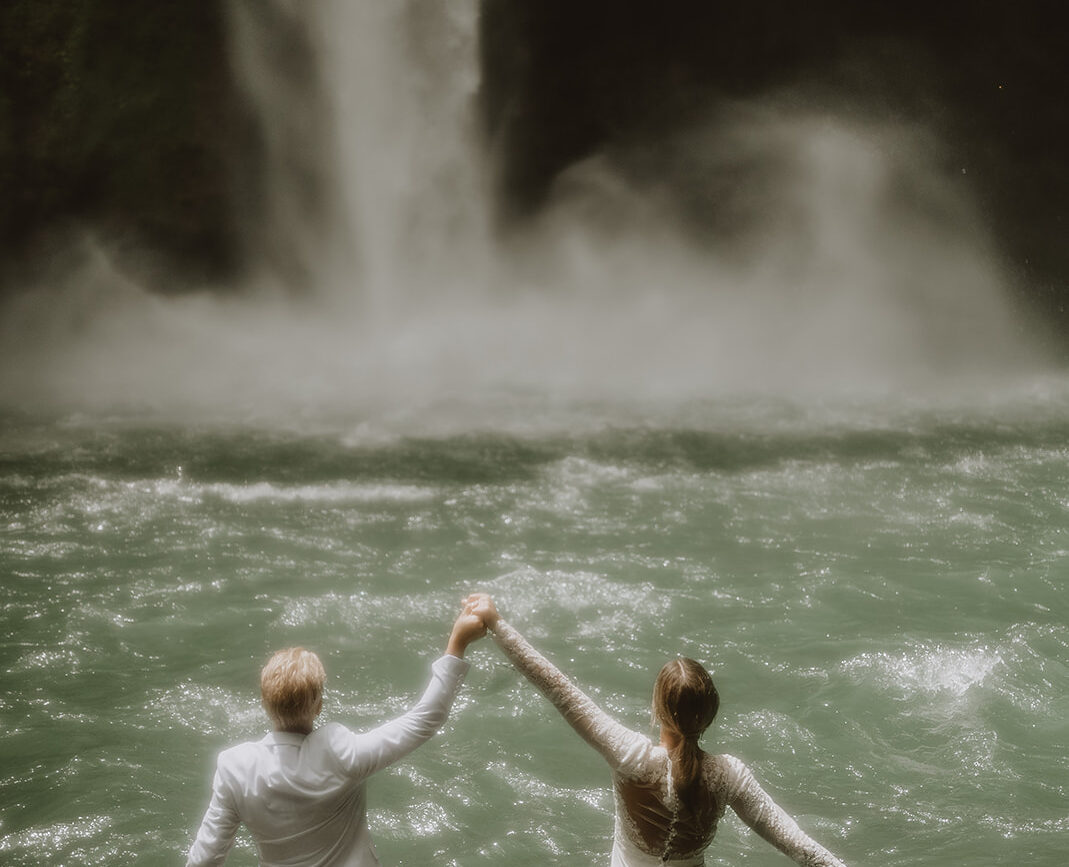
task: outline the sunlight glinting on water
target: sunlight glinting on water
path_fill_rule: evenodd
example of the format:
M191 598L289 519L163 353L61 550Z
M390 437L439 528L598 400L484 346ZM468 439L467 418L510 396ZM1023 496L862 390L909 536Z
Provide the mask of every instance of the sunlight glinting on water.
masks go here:
M668 460L663 432L630 436L627 450L604 450L613 439L529 440L527 465L503 460L468 478L465 450L515 455L507 440L397 442L354 464L342 446L335 467L283 464L266 480L235 482L210 437L211 471L196 436L182 438L184 476L176 479L170 458L156 465L159 475L138 468L141 432L121 433L106 446L110 470L85 471L12 452L2 494L18 516L1 549L11 579L3 613L7 632L21 638L4 649L6 688L0 710L11 737L5 775L12 798L0 841L12 864L31 864L35 850L64 863L99 863L131 848L180 852L202 805L211 756L226 743L259 736L265 726L254 684L255 672L272 645L297 642L319 648L330 673L325 715L361 728L404 710L418 691L426 664L441 648L450 614L469 589L488 589L514 623L625 724L646 731L652 676L664 658L683 651L713 669L724 703L707 745L741 755L811 831L848 855L882 850L888 864L908 863L922 848L983 864L984 835L1040 848L1060 831L1056 805L1065 793L1047 772L1063 763L1067 644L1058 572L1063 550L1065 453L1027 442L984 444L981 424L960 447L916 448L923 431L890 436L858 458L846 438L815 449L787 440L754 456L729 437L705 437ZM398 863L451 863L459 840L473 838L478 863L565 863L578 852L596 861L606 849L611 822L603 767L487 644L472 650L475 668L440 739L376 784L372 821L382 848ZM152 778L160 790L118 832L90 793L99 789L133 800ZM727 819L709 863L727 864L758 844ZM1033 811L1010 813L993 794L1007 784L1028 795ZM41 814L42 795L62 789L82 792L72 806ZM99 741L100 761L71 761L65 743ZM163 818L164 803L184 805L178 823ZM234 455L263 447L236 438ZM100 464L87 441L82 460Z
M665 660L686 653L711 668L723 700L705 748L739 755L803 827L851 863L1063 866L1069 795L1069 614L1064 595L1069 538L1069 389L1063 374L1046 375L978 211L930 129L786 107L781 99L718 106L706 119L642 144L644 162L689 165L686 196L715 197L742 166L770 179L765 193L738 191L753 214L753 261L679 231L669 186L649 192L628 169L627 146L571 164L511 252L492 238L491 168L478 150L479 3L234 2L229 5L235 66L263 137L263 233L280 245L250 266L252 285L171 298L136 284L101 244L87 239L72 275L5 301L0 317L0 565L6 595L0 605L1 859L6 865L178 863L205 807L215 754L266 731L256 674L271 649L298 643L318 650L329 672L323 718L364 730L409 708L465 593L490 591L508 618L625 726L648 732L652 679ZM469 651L474 666L441 735L372 782L371 828L386 864L521 866L606 863L613 827L607 769L487 641ZM710 867L782 860L728 812L706 860ZM307 81L276 57L279 21L308 44ZM255 864L255 846L243 833L228 864ZM278 262L306 276L287 298ZM312 177L324 178L322 202L306 191ZM588 215L613 213L609 232Z

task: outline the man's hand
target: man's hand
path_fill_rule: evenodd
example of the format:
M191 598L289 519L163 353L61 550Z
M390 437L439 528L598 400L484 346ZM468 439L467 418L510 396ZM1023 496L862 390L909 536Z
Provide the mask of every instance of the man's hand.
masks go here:
M447 644L446 654L462 658L467 647L470 643L484 636L487 630L482 618L471 612L469 604L465 604L465 608L457 618L455 622Z

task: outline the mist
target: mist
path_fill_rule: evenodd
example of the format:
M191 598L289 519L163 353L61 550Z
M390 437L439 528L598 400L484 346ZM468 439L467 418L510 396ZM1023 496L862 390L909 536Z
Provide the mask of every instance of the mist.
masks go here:
M1012 289L963 176L930 129L826 112L776 94L750 103L711 103L705 117L663 134L594 154L561 173L540 216L505 235L496 229L493 212L494 146L481 140L478 121L477 4L292 4L235 2L231 9L235 59L265 131L269 193L260 231L249 239L252 263L247 284L165 296L125 275L107 247L87 231L63 268L7 299L1 316L0 403L27 408L254 417L361 417L429 408L584 402L677 403L728 396L931 395L1006 388L1044 368L1032 322L1011 301ZM286 68L273 60L270 29L275 18L302 30L314 55L313 70Z

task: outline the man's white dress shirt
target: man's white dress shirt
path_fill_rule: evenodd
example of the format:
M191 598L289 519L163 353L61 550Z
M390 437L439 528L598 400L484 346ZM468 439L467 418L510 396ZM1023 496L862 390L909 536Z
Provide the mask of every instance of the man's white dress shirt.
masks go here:
M431 681L419 702L403 716L366 733L355 733L337 723L329 723L307 735L274 731L258 742L245 743L223 751L218 758L211 800L187 860L187 867L223 864L241 822L245 823L256 843L262 867L365 867L379 864L367 826L366 781L369 776L400 759L431 737L442 726L470 664L449 654L433 662Z

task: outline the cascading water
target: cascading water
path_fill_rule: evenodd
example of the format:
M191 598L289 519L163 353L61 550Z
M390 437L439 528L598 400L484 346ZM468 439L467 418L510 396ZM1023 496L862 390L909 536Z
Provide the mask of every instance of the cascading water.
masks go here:
M266 5L235 0L235 48L248 91L259 109L267 145L268 239L292 238L291 255L307 259L296 273L307 274L311 286L296 287L344 305L355 304L361 316L383 324L417 311L428 299L473 289L487 260L485 200L477 155L477 1L370 3L329 0L297 4L277 1ZM280 73L277 39L270 39L271 29L288 33L291 42L313 55L310 62ZM306 238L309 221L320 230L315 240ZM321 140L309 140L310 129L319 132Z

